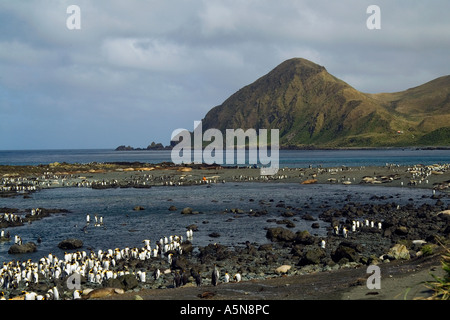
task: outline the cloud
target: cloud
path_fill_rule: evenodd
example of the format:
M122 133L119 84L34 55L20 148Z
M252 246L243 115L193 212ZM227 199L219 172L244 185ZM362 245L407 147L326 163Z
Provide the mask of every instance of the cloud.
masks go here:
M194 120L200 120L211 107L218 105L239 89L261 77L287 58L303 57L325 66L329 72L363 92L399 91L450 73L448 62L450 23L447 17L450 7L447 0L437 0L432 2L347 0L336 2L317 0L181 0L167 1L77 0L71 1L32 0L28 1L0 1L0 19L2 26L0 37L0 114L3 120L0 133L3 137L23 123L22 136L33 136L34 142L29 144L26 138L0 139L0 149L22 149L30 147L114 147L120 144L145 146L153 140L168 143L173 129L191 127ZM367 7L375 3L381 7L381 30L366 29ZM66 29L67 6L77 4L81 10L81 30ZM40 130L32 128L38 123Z

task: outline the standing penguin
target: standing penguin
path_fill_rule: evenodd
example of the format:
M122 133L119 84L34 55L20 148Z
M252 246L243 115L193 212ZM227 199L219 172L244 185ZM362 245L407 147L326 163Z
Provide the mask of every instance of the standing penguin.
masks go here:
M155 280L159 279L160 275L160 270L158 269L156 269L153 274L154 280Z
M219 279L220 275L219 270L218 270L216 265L214 265L214 268L212 273L211 282L212 285L215 286L218 284Z

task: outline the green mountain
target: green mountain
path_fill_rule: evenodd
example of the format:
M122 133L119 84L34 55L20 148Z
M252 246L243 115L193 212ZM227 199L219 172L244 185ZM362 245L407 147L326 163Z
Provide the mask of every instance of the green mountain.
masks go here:
M211 109L202 121L203 129L216 128L225 133L225 129L279 129L281 146L286 147L292 146L301 147L311 146L318 147L377 147L400 146L450 146L450 76L441 77L420 86L396 93L365 94L327 72L325 68L305 59L295 58L284 62L268 73L251 84L239 90L220 105Z

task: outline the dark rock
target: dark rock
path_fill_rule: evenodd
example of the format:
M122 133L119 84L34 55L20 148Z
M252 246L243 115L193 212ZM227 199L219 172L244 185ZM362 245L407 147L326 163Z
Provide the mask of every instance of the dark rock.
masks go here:
M309 245L314 244L316 240L314 236L313 236L307 231L298 231L297 233L296 231L294 242L297 244Z
M135 211L140 211L145 210L145 208L141 206L136 206L132 209Z
M184 254L188 254L192 252L193 250L193 246L191 242L187 240L188 241L185 241L181 244L181 248Z
M61 241L58 245L59 248L65 250L69 250L81 248L83 246L83 242L81 240L71 238L73 239L68 239Z
M267 230L266 237L270 240L272 241L287 242L293 241L295 238L295 234L291 231L287 229L281 227L277 227L275 228L270 228Z
M195 232L198 231L198 226L196 224L192 224L186 227L187 230L189 230L189 229Z
M407 235L408 233L408 228L405 226L400 226L395 229L395 234L400 235L400 236Z
M220 237L220 234L216 232L212 232L214 233L210 233L208 236L213 238L217 238Z
M309 221L314 221L318 220L311 215L307 213L308 214L304 214L302 217L302 219Z
M35 243L31 242L29 242L24 244L18 245L20 244L14 244L9 248L8 253L11 254L15 254L30 253L35 252L37 251L37 247Z
M357 262L359 259L356 248L356 247L357 246L347 242L341 242L338 247L331 256L332 260L337 263L345 261L352 262Z
M117 278L121 283L122 284L122 288L126 291L131 290L137 287L139 283L135 275L131 274L127 274Z
M287 211L281 214L283 217L292 217L296 214L295 213L291 211Z
M168 210L171 211L175 211L178 209L176 207L172 205L173 206L170 206Z
M217 260L219 261L228 259L232 257L232 254L228 247L218 244L209 244L208 246L204 247L199 247L199 258L202 264L205 263Z
M317 229L320 228L320 224L316 222L314 222L313 224L312 222L311 228Z
M311 248L305 251L303 255L300 259L298 263L299 266L303 266L313 264L320 264L322 257L323 259L326 255L326 254L325 250L321 248Z
M263 244L259 246L258 250L261 251L272 251L273 249L272 245L270 244Z
M190 265L188 261L185 257L181 256L177 256L173 258L172 261L170 268L173 270L188 270L190 269Z

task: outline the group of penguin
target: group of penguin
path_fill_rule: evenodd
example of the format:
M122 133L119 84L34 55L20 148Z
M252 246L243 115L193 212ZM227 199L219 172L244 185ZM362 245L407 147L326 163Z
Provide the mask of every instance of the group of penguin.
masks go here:
M23 262L15 261L5 262L0 269L0 288L4 290L18 289L20 284L24 284L26 288L38 283L41 278L62 280L76 273L86 278L87 282L95 285L102 284L109 279L132 273L137 280L143 283L147 282L147 271L141 270L133 270L125 263L129 259L137 259L143 261L154 258L166 256L169 268L161 272L160 268L155 269L152 275L154 280L158 280L162 274L172 273L174 277L174 287L182 286L188 282L189 275L178 271L173 272L170 268L174 253L182 254L181 245L184 241L182 236L162 237L152 248L150 240L143 240L141 248L130 248L101 250L88 252L84 251L66 252L61 259L51 253L36 262L29 260ZM21 298L28 300L56 300L60 299L59 289L55 286L45 293L25 292ZM211 280L212 285L218 285L220 276L217 268L215 265ZM200 273L191 272L197 286L202 285L202 277ZM193 240L193 233L190 229L186 231L186 235L189 240ZM80 291L76 289L73 293L74 300L80 296ZM230 276L226 273L222 282L230 282ZM233 277L236 282L242 281L239 273ZM0 299L5 299L3 292L0 292Z
M362 227L371 228L376 228L379 230L383 229L382 228L382 222L376 222L372 220L364 219L364 221L354 220L352 220L351 231L354 233L361 229ZM349 225L344 224L340 224L338 225L334 225L333 228L333 235L337 236L341 236L345 238L348 238L349 233L349 229L346 227ZM325 250L326 244L326 242L323 238L320 243L321 248Z
M189 274L183 270L181 274L178 270L174 272L173 286L176 288L185 285L189 282ZM211 284L216 287L220 282L220 272L216 265L214 265L214 268L211 274ZM191 269L190 275L194 278L196 286L202 286L202 277L201 272L196 272ZM241 282L242 278L240 273L235 273L233 277L234 282ZM229 283L231 279L230 275L227 273L225 273L223 279L223 283Z

